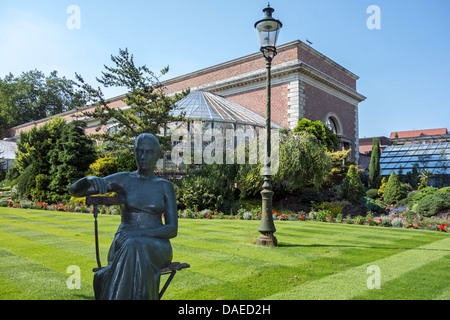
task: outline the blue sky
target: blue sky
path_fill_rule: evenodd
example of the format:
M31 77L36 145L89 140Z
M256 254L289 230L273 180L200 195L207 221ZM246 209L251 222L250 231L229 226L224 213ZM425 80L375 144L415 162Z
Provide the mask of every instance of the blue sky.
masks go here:
M110 56L118 53L119 48L127 48L133 54L138 65L146 64L155 73L169 64L170 70L164 80L257 52L259 45L253 23L263 17L262 9L267 5L267 1L255 0L228 1L206 0L127 1L83 0L20 0L14 1L0 0L0 78L11 72L16 76L35 68L47 74L56 69L60 75L74 80L75 72L81 74L87 82L96 85L95 77L100 75L104 64L110 65ZM368 98L359 107L360 137L389 136L390 132L445 127L450 129L450 1L445 0L271 0L271 6L275 9L274 16L283 22L278 44L309 39L314 48L359 76L358 91ZM371 4L380 7L380 29L369 29L365 23L372 15L366 11ZM79 30L67 27L67 21L71 22L74 12L66 10L72 5L79 7ZM123 92L105 89L106 96L113 97Z

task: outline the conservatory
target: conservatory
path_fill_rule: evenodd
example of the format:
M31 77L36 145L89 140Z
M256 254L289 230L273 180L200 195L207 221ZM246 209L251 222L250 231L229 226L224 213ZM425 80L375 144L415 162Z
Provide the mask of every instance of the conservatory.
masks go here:
M164 135L172 135L172 151L167 153L164 158L159 164L165 174L172 173L183 173L186 169L186 164L192 164L208 163L208 156L213 148L212 154L209 158L210 162L231 164L235 161L234 151L244 143L254 142L257 146L265 137L265 131L266 119L261 116L226 98L206 91L192 91L184 98L177 102L177 108L171 113L175 116L184 115L186 121L170 123ZM276 143L279 126L271 122L273 147ZM246 156L254 159L257 152L254 148L253 153ZM183 162L178 156L179 152L183 154ZM175 160L173 154L178 155ZM187 157L194 157L191 161Z
M386 147L380 157L380 161L381 175L388 177L394 170L396 174L406 174L413 171L414 166L419 173L426 169L432 175L427 185L441 187L450 185L450 142L443 142L441 143L415 144L395 145Z

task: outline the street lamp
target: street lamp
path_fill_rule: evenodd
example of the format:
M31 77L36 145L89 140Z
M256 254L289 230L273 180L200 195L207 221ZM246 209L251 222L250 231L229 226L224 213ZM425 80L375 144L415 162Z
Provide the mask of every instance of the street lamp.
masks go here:
M273 58L277 55L276 47L276 43L282 23L271 16L274 10L269 3L266 9L262 9L266 16L255 23L255 27L258 33L261 46L260 50L265 58L266 62L266 158L264 166L264 181L261 192L262 198L262 213L260 225L258 229L260 233L257 239L257 244L265 246L277 246L277 240L274 234L276 230L273 220L272 211L272 200L273 194L271 180L271 92L271 65Z

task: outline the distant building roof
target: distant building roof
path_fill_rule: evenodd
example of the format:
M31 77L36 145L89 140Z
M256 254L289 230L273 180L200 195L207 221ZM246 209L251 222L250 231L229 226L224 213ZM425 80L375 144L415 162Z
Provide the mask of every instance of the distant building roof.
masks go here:
M413 130L411 131L400 131L392 132L390 136L390 139L394 139L398 138L400 139L405 138L409 138L425 136L441 135L445 135L448 134L447 128L439 128L437 129Z
M237 124L254 125L264 127L266 119L262 117L238 104L221 96L204 91L192 91L183 99L177 102L177 107L173 110L172 115L177 116L183 112L185 113L185 117L194 120L198 120L214 122L233 123ZM273 123L272 122L272 127L278 128L279 126Z
M0 159L4 159L9 160L15 159L15 154L17 150L17 146L15 142L7 141L0 140Z

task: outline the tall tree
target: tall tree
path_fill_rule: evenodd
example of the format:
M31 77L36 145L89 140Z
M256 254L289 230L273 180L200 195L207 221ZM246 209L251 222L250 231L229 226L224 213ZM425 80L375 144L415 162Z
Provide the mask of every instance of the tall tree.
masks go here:
M337 137L329 127L319 120L315 120L313 121L306 118L301 118L297 125L293 130L293 134L298 134L305 131L312 135L316 137L320 144L325 150L330 152L335 151L338 143Z
M369 189L377 189L380 187L381 181L381 177L380 172L381 174L380 163L380 148L379 143L377 138L373 138L373 141L371 157L369 167L369 172L368 185Z
M76 120L65 125L62 129L60 138L57 141L50 153L50 168L49 172L51 181L48 187L51 197L53 201L63 200L67 195L69 186L77 180L83 177L89 166L96 158L96 154L93 140L85 134L86 123L82 121Z
M105 87L119 87L126 88L127 92L123 100L128 108L114 108L109 105L100 88L95 89L84 81L81 75L76 75L82 87L89 96L92 103L98 105L93 112L86 112L85 115L99 120L101 126L112 122L116 125L115 129L105 133L100 133L95 136L107 143L112 142L110 150L113 154L117 155L128 153L132 147L135 137L144 132L151 133L158 137L164 149L170 149L170 137L166 137L160 133L167 128L167 122L182 121L184 116L175 117L170 113L176 106L176 102L187 96L188 90L170 97L165 95L165 88L158 78L168 72L168 67L164 68L159 77L145 66L135 66L133 55L130 55L127 49L123 50L119 49L119 55L110 57L115 67L105 66L106 71L102 72L102 77L96 80Z
M48 77L43 72L36 70L31 70L16 77L10 73L2 79L0 79L0 136L4 136L7 129L17 125L55 115L75 108L84 106L85 102L85 98L82 91L78 89L75 82L64 77L59 77L57 71L52 71Z
M394 170L390 176L384 190L383 200L387 203L390 204L396 203L407 196L406 191L402 188L400 180L399 180L397 175Z
M344 180L342 187L342 191L343 197L353 204L358 204L361 197L362 197L366 194L365 189L363 185L356 169L356 165L351 165Z

